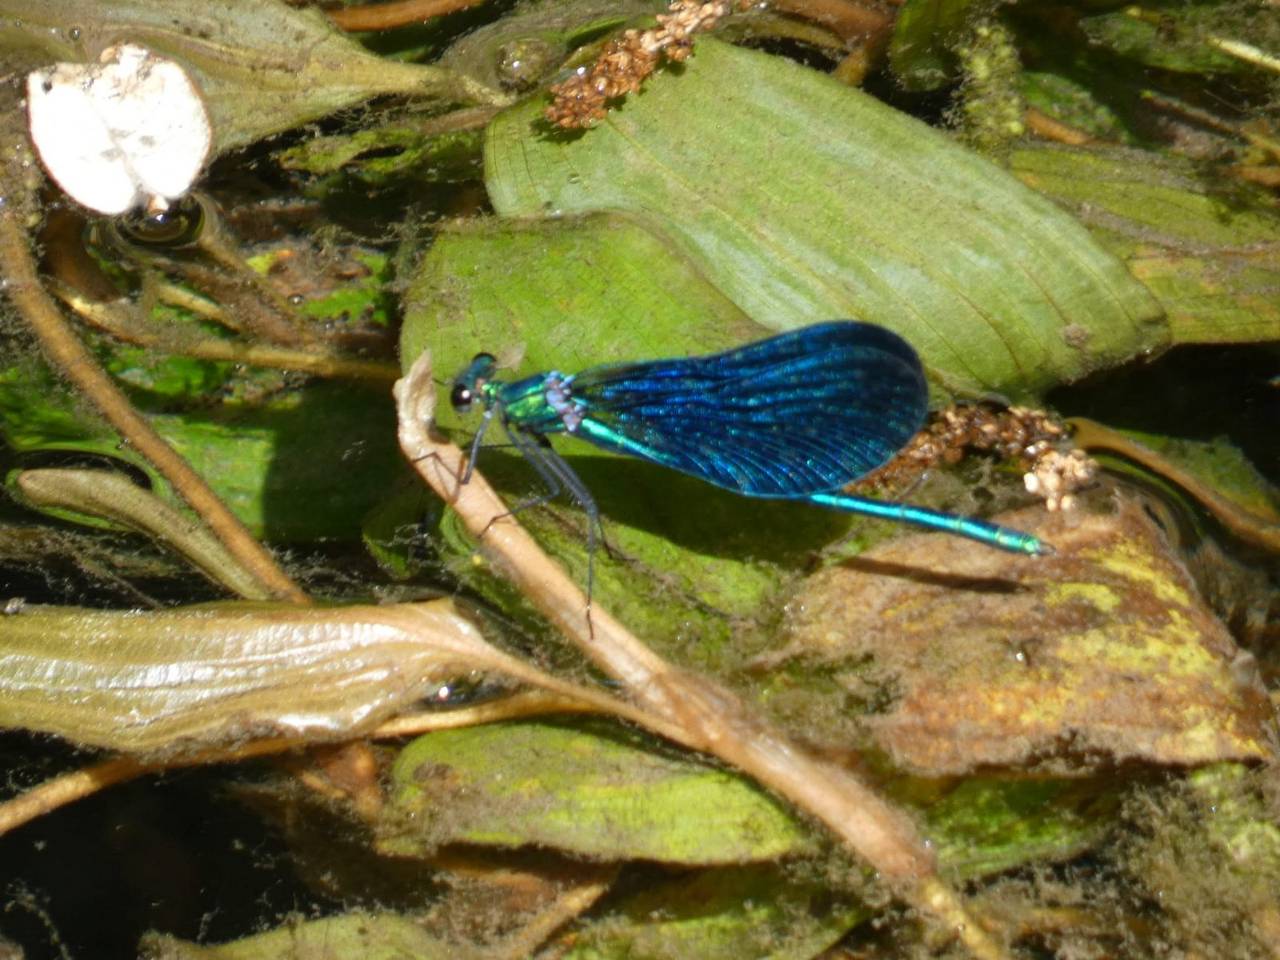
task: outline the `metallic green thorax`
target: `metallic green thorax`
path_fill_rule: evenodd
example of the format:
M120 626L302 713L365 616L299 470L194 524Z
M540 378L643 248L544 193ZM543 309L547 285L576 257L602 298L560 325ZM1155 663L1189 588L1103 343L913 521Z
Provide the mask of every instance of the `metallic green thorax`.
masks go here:
M573 378L554 372L540 374L513 382L503 382L493 378L498 363L490 353L479 353L454 381L451 396L452 406L460 413L466 413L478 399L488 414L500 413L502 421L509 427L532 434L543 434L576 431L584 416L584 406L571 398L570 387Z
M496 406L504 413L506 422L513 427L542 434L566 431L566 422L548 400L548 381L558 375L552 374L541 374L515 382L505 383L488 381L481 386L481 394L486 407Z

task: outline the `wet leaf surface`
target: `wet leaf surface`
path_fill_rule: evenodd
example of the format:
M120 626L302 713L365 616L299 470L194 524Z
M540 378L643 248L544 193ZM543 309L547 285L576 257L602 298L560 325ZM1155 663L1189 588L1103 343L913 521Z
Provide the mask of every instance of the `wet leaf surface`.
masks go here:
M496 211L507 217L530 217L616 210L646 215L721 293L757 322L778 330L842 316L889 325L917 346L936 386L951 392L997 391L1022 398L1166 342L1158 307L1144 289L1071 218L972 152L864 95L782 60L706 41L681 69L662 72L589 135L547 135L537 102L519 106L493 121L486 152L486 182Z
M1028 559L975 550L963 542L908 536L814 576L792 602L795 615L788 654L819 664L846 664L847 682L866 700L880 689L886 705L866 722L869 735L900 767L934 776L1013 766L1068 774L1135 760L1164 765L1194 765L1223 760L1268 760L1275 756L1270 703L1252 662L1200 600L1186 571L1170 556L1158 527L1133 504L1119 500L1114 513L1074 517L1039 531L1059 550L1054 557ZM1031 520L1014 514L1007 522Z
M1068 148L1055 145L1041 145L1015 151L1011 158L1012 171L1024 182L1058 201L1085 223L1105 246L1126 262L1166 311L1170 343L1250 343L1280 339L1280 303L1274 294L1280 279L1280 219L1274 206L1259 195L1256 203L1242 203L1239 195L1207 189L1203 174L1192 164L1178 158L1112 148Z
M426 604L377 607L350 606L332 609L263 603L213 604L159 612L105 611L35 606L23 607L0 618L0 726L54 734L73 743L148 757L171 756L268 736L322 740L350 739L422 700L433 687L468 671L484 647L477 628L445 600Z
M456 957L457 944L433 935L412 918L395 913L355 912L316 920L301 920L258 935L219 945L204 945L161 934L149 934L140 945L140 955L151 960L318 960L329 957L360 957L369 960L398 960L408 957L430 960Z
M407 857L449 843L546 847L596 859L615 860L643 859L676 864L705 865L769 860L811 849L805 831L777 802L736 774L653 751L653 745L610 726L525 723L472 728L427 735L401 751L392 775L396 783L393 805L382 828L380 846L384 852Z
M8 0L0 6L4 19L0 45L43 48L50 58L75 62L94 59L121 35L181 64L192 73L205 99L213 125L215 154L237 148L381 94L414 94L444 98L485 99L487 88L434 68L395 62L372 55L335 29L318 10L293 8L275 0L212 4L182 0L116 0L110 3L50 0L34 7L19 0Z

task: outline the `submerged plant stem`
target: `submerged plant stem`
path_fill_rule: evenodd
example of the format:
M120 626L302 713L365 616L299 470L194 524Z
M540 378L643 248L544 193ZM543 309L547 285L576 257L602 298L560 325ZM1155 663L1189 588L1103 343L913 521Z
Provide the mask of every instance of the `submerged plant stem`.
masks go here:
M417 23L477 5L483 0L394 0L394 2L356 6L327 11L328 18L340 29L353 32L386 30Z
M464 455L456 446L432 434L435 393L429 353L424 353L395 388L401 447L423 478L454 510L500 572L597 665L623 683L639 707L666 727L677 726L676 742L723 759L816 818L883 876L905 899L960 938L974 956L988 959L1004 956L993 940L969 917L957 895L937 877L935 862L909 819L842 767L816 758L758 719L727 688L666 663L602 608L589 606L581 588L543 552L478 472L463 486Z
M299 603L309 603L307 595L294 583L274 559L191 466L143 418L85 348L39 280L25 229L20 219L25 204L10 202L0 208L0 273L7 281L5 293L36 335L50 364L68 378L130 445L151 462L219 538L233 557L273 596Z
M21 471L16 477L16 486L32 504L45 509L70 510L111 521L141 533L182 556L211 580L244 599L267 601L270 597L262 584L228 554L223 543L213 536L206 525L172 507L150 491L138 485L122 473L104 470L47 468Z
M1079 446L1092 451L1108 451L1130 460L1175 484L1196 500L1230 533L1246 543L1280 555L1280 525L1247 511L1219 494L1206 483L1153 450L1100 423L1084 418L1071 418L1067 422L1074 430L1074 439Z
M119 756L56 776L0 804L0 836L46 814L105 789L147 775L176 768L236 762L298 750L306 745L294 738L271 738L254 741L232 748L208 750L149 763L132 756ZM448 711L430 711L394 718L367 734L369 739L390 739L477 725L552 714L581 713L616 716L643 724L634 707L600 696L584 698L570 693L533 690L520 692L503 699ZM665 734L675 740L673 729Z
M131 308L120 301L96 302L68 290L57 291L67 305L87 322L121 341L174 354L206 360L237 363L274 369L298 371L328 378L349 379L389 383L398 378L398 368L392 363L348 358L310 349L242 342L211 337L193 338L169 335L134 321L127 313Z
M55 734L73 743L120 751L129 759L94 766L56 778L0 806L0 834L43 813L125 779L174 767L226 762L364 737L396 737L548 713L594 713L648 725L665 738L679 739L680 729L651 718L633 704L551 675L486 643L478 629L445 599L422 604L322 608L280 604L219 605L146 613L31 607L6 615L0 641L0 727ZM448 711L430 710L403 717L399 713L420 703L437 683L472 672L500 676L531 688L507 698Z

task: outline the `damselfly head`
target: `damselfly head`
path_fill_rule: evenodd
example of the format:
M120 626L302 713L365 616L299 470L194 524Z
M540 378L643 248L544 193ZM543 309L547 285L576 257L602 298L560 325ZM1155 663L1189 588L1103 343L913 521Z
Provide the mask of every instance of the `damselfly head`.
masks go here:
M482 352L477 354L466 368L455 378L450 396L451 405L458 413L467 413L477 396L481 395L484 384L488 380L496 366L496 359L492 354Z

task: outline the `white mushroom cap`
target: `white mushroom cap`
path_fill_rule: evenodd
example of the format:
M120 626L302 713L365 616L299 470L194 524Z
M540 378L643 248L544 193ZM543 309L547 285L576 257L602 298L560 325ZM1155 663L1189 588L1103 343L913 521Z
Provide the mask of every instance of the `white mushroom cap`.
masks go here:
M32 140L48 173L69 196L90 209L106 214L119 214L139 205L163 211L171 200L184 194L200 172L211 146L212 131L203 100L189 76L178 63L156 56L141 46L126 44L105 49L98 64L61 63L28 74L28 108Z

